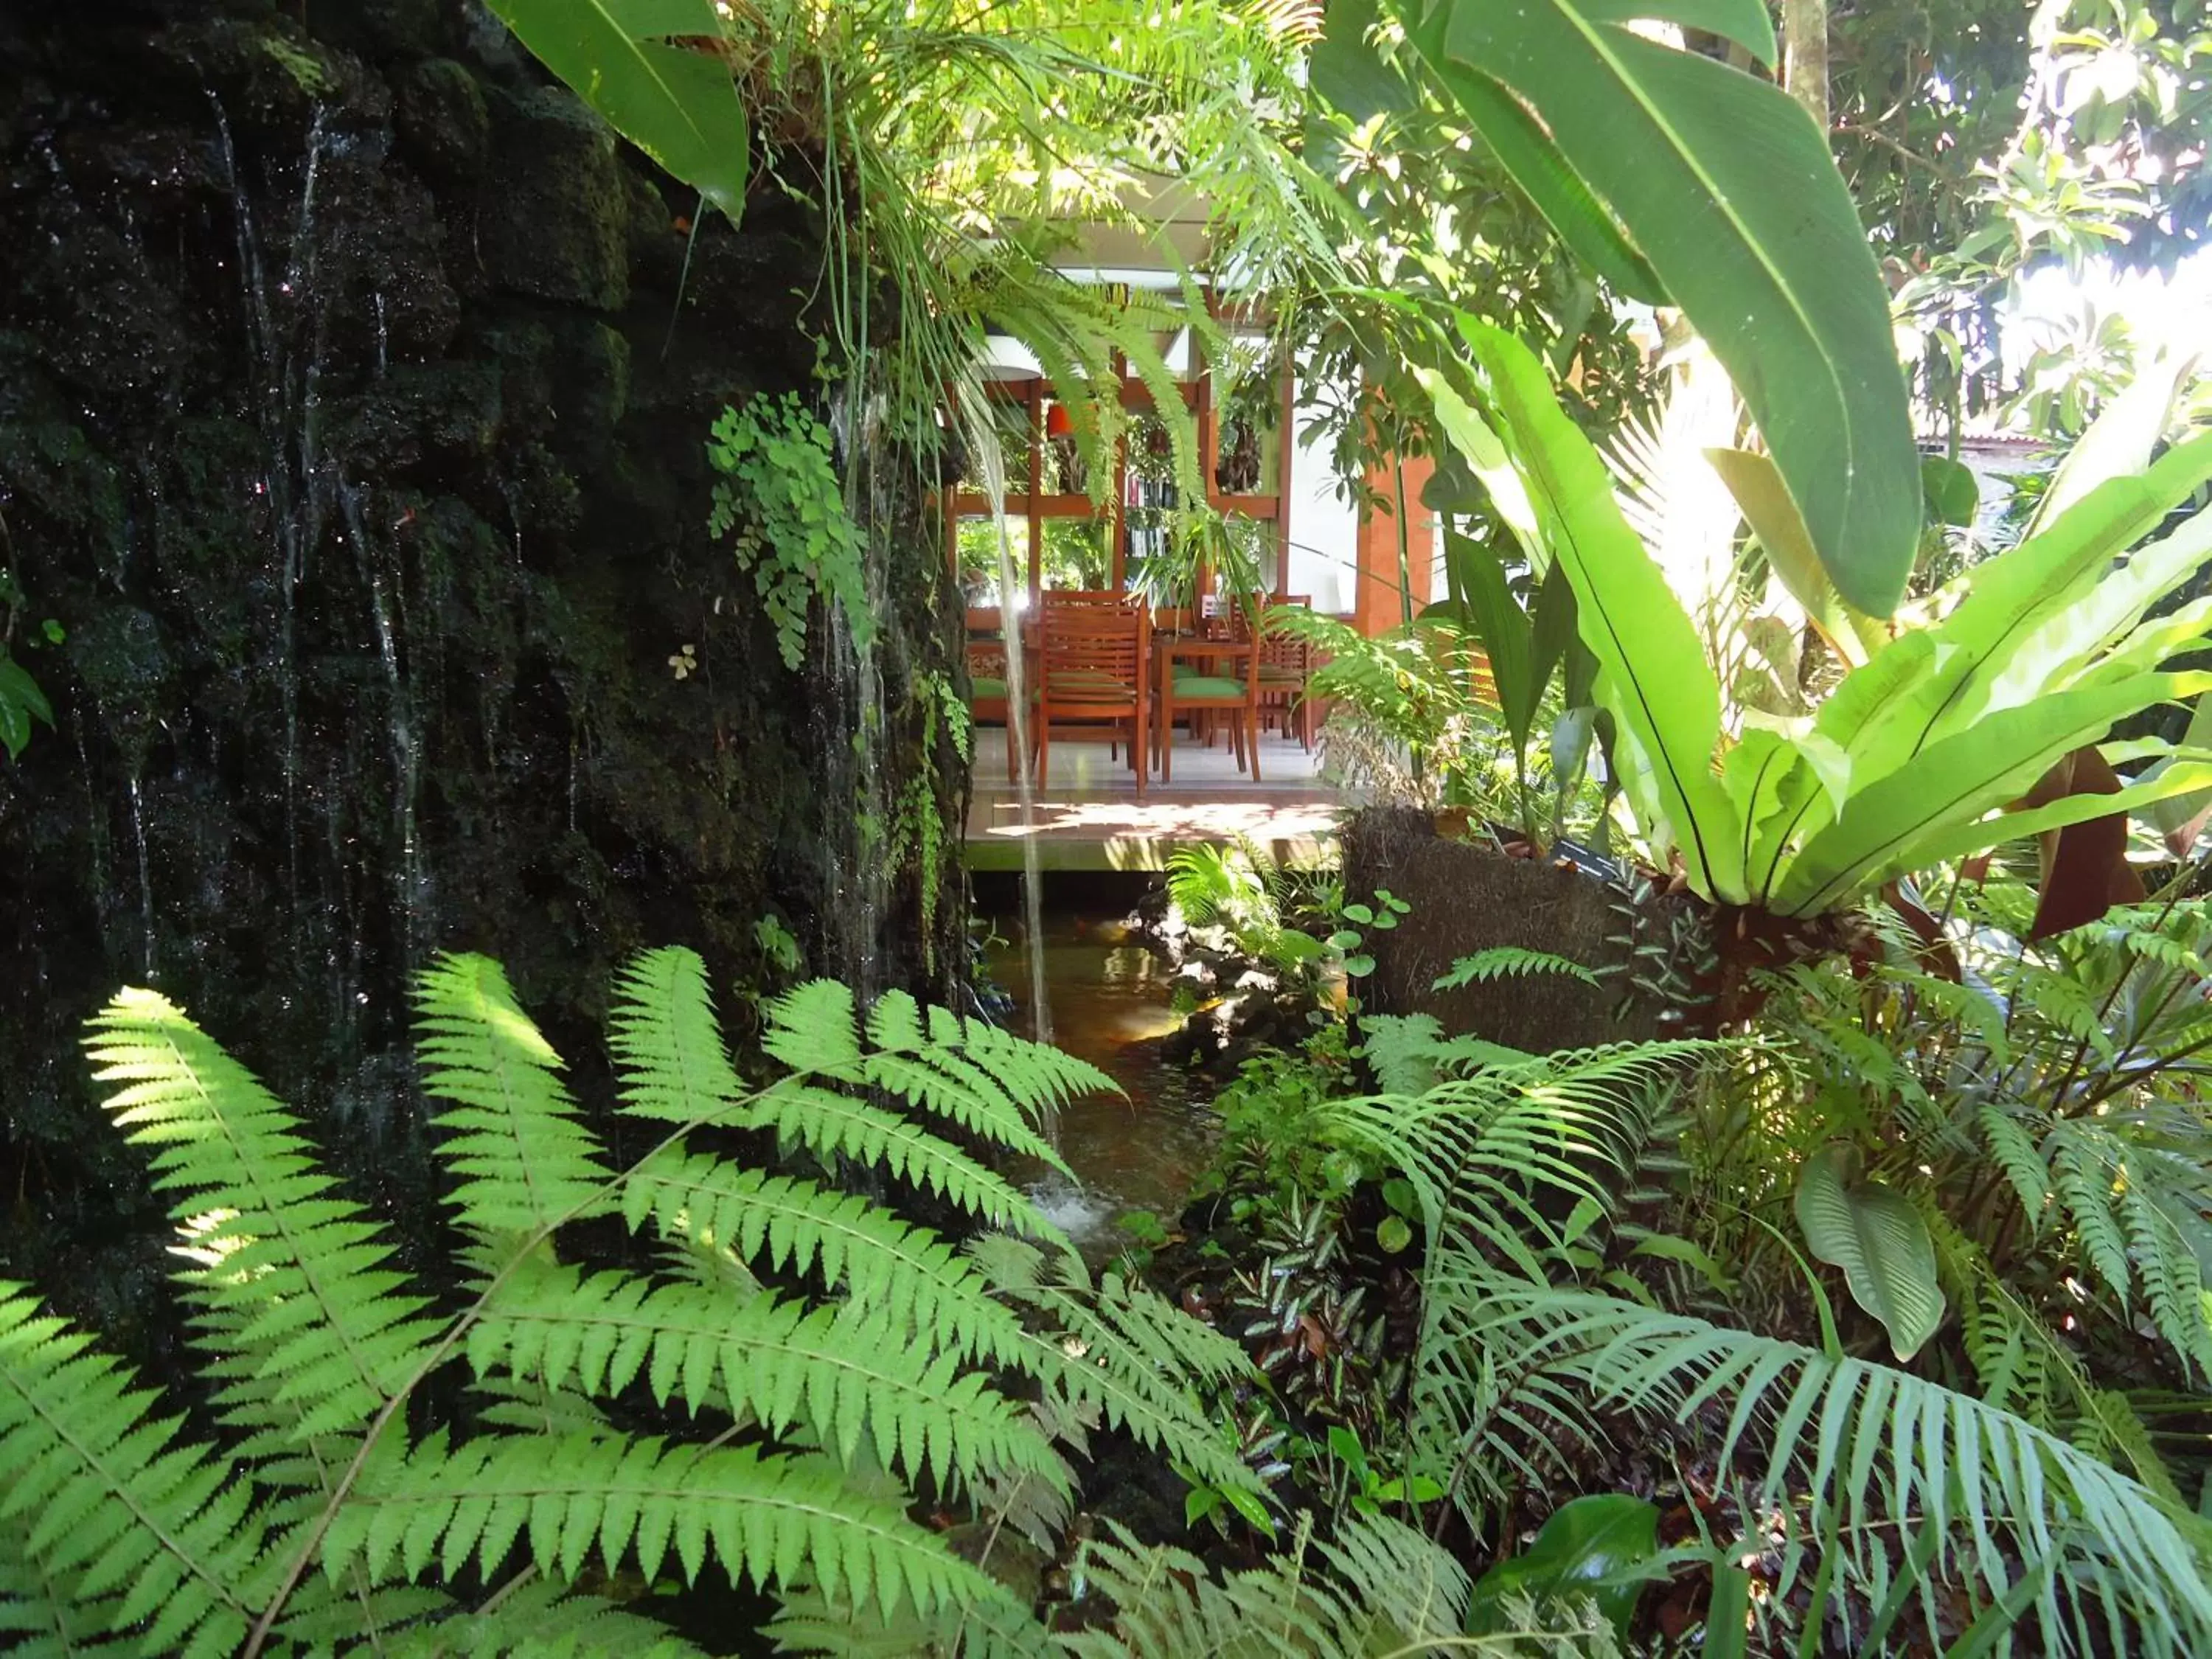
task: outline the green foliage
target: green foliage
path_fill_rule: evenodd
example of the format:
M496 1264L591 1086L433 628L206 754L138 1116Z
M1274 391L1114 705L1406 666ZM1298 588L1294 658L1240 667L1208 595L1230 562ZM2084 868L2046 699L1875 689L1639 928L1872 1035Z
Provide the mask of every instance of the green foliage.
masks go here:
M766 966L773 972L781 975L796 974L803 964L803 954L798 939L781 920L772 914L764 914L754 922L753 936Z
M863 650L872 642L877 623L866 590L860 531L849 516L833 461L829 428L804 407L794 392L778 398L755 397L742 409L728 409L714 422L708 456L718 473L709 528L716 537L732 536L739 569L750 572L776 632L779 650L787 668L796 670L803 660L809 604L817 593L836 608Z
M1235 951L1294 981L1310 981L1317 975L1326 951L1321 941L1292 924L1292 917L1312 901L1315 884L1281 865L1249 838L1225 844L1187 843L1170 854L1164 874L1166 892L1187 923L1194 928L1220 927Z
M1661 569L1620 514L1604 465L1556 404L1545 368L1509 336L1468 325L1495 429L1438 376L1429 386L1466 460L1486 478L1538 562L1560 562L1577 592L1582 635L1600 664L1599 701L1617 724L1614 765L1656 861L1679 853L1690 885L1705 898L1806 917L1833 909L1896 874L2027 836L2185 793L2207 781L2202 764L2180 764L2112 795L2069 796L2039 808L1990 812L2020 799L2056 763L2136 712L2203 690L2203 676L2161 672L2162 664L2202 639L2212 614L2202 600L2151 614L2212 556L2212 518L2199 517L2113 569L2113 562L2212 473L2212 436L2179 446L2144 474L2106 481L2035 537L1976 568L1930 609L1938 620L1904 632L1845 677L1809 722L1750 724L1724 737L1721 688Z
M32 734L34 722L52 726L54 722L51 705L34 679L3 647L0 646L0 746L5 746L11 759L20 757Z
M1650 1502L1624 1493L1592 1494L1568 1501L1547 1517L1528 1549L1491 1568L1475 1585L1469 1609L1469 1629L1478 1632L1494 1630L1507 1620L1509 1601L1517 1595L1547 1601L1577 1594L1589 1595L1616 1632L1624 1637L1641 1589L1654 1577L1653 1564L1658 1554L1659 1509Z
M1357 901L1340 903L1337 910L1338 927L1326 938L1328 947L1342 954L1344 971L1349 978L1363 978L1373 973L1376 963L1366 947L1366 931L1386 932L1395 930L1401 916L1410 913L1410 905L1385 889L1376 890L1371 904Z
M1144 1547L1121 1528L1087 1541L1078 1568L1121 1616L1115 1633L1080 1632L1068 1638L1067 1651L1085 1659L1182 1659L1209 1652L1293 1659L1316 1653L1357 1654L1424 1650L1456 1637L1468 1589L1466 1576L1447 1553L1412 1528L1386 1519L1352 1519L1331 1542L1313 1543L1302 1534L1277 1562L1218 1581L1194 1555L1169 1547Z
M912 696L919 715L921 763L908 781L896 804L888 851L895 866L912 860L917 873L925 965L934 970L936 925L939 917L945 850L951 837L939 799L946 785L938 755L940 732L949 740L963 768L970 757L973 725L971 712L949 678L933 671L916 675Z
M1492 947L1456 959L1452 967L1433 982L1433 990L1443 991L1500 979L1559 975L1595 986L1599 982L1596 975L1581 963L1553 953L1511 946Z
M2203 1265L2212 1244L2212 1125L2201 1102L2200 1055L2212 1042L2212 1018L2202 994L2212 932L2200 901L2116 909L2104 921L2031 947L2002 927L2024 906L2016 890L2001 884L1951 900L1973 926L1957 929L1960 980L1930 970L1901 939L1860 979L1834 970L1797 969L1780 987L1770 1011L1789 1069L1773 1078L1786 1117L1767 1111L1758 1144L1771 1149L1778 1133L1808 1153L1830 1138L1849 1140L1919 1220L1934 1247L1936 1280L1960 1315L1958 1363L1987 1398L2050 1431L2107 1450L2148 1486L2170 1489L2175 1482L2138 1421L2212 1373L2212 1335L2203 1310ZM1764 1206L1788 1200L1755 1182L1741 1189L1743 1201ZM1738 1132L1717 1126L1711 1141L1721 1146Z
M1474 0L1407 9L1407 34L1486 145L1565 240L1618 291L1647 301L1674 300L1729 368L1775 456L1822 560L1844 597L1874 615L1887 615L1901 596L1919 538L1918 465L1883 290L1850 200L1829 158L1826 136L1780 89L1704 55L1672 49L1634 31L1618 12L1569 0L1505 9ZM1729 0L1657 8L1655 16L1723 35L1764 64L1776 57L1771 22L1764 5Z
M1430 1218L1422 1329L1412 1383L1409 1468L1442 1484L1473 1522L1515 1485L1556 1483L1578 1451L1613 1441L1626 1422L1692 1438L1727 1481L1741 1474L1752 1489L1740 1526L1773 1511L1787 1515L1783 1587L1812 1571L1869 1605L1899 1597L1955 1595L1996 1634L2030 1619L2049 1651L2096 1652L2108 1638L2136 1653L2185 1655L2212 1638L2212 1534L2193 1513L2084 1449L1999 1407L1914 1374L1654 1306L1651 1290L1605 1264L1613 1240L1634 1238L1625 1190L1666 1127L1671 1085L1699 1045L1651 1046L1484 1066L1420 1096L1339 1103L1339 1130L1407 1171ZM1902 1559L1893 1539L1899 1524L1915 1528L1920 1544Z
M1794 1205L1800 1228L1814 1256L1843 1270L1857 1304L1881 1322L1899 1361L1909 1360L1936 1332L1946 1313L1943 1295L1938 1284L1935 1250L1927 1225L1908 1199L1879 1182L1854 1179L1852 1150L1841 1145L1827 1148L1804 1162Z
M963 1251L892 1207L800 1175L744 1167L714 1149L722 1130L768 1131L799 1158L854 1159L894 1196L919 1188L1048 1241L1050 1224L933 1122L973 1145L1050 1157L1036 1129L1042 1113L1106 1079L1080 1062L891 994L863 1016L842 986L805 985L768 1006L764 1042L787 1071L761 1090L743 1085L725 1049L697 957L665 950L636 957L617 986L611 1026L623 1106L652 1144L617 1168L560 1081L561 1064L489 961L447 957L423 975L416 1000L423 1071L467 1280L459 1311L439 1315L395 1267L384 1231L325 1174L291 1115L173 1006L149 992L125 992L94 1022L89 1045L117 1123L148 1150L181 1233L179 1273L222 1442L202 1441L72 1329L12 1290L0 1302L0 1625L45 1652L112 1637L143 1653L313 1652L364 1639L387 1651L692 1651L659 1626L599 1600L587 1585L634 1574L661 1588L719 1574L835 1605L881 1632L918 1621L951 1650L963 1621L1025 1654L1052 1645L1020 1603L907 1516L914 1492L1031 1526L1063 1523L1074 1477L1058 1445L1103 1419L1239 1498L1259 1489L1241 1460L1220 1449L1197 1395L1249 1374L1241 1348L1119 1278L1094 1283L1073 1252L994 1235ZM659 1270L594 1267L577 1257L580 1224L646 1235L667 1252ZM470 1403L449 1416L423 1385L450 1369Z
M1346 784L1382 795L1433 806L1497 803L1499 817L1518 812L1492 769L1502 760L1510 777L1506 740L1470 632L1435 606L1413 623L1370 638L1334 617L1287 605L1267 613L1268 630L1305 641L1327 659L1312 674L1308 695L1329 701L1333 710L1322 732L1322 757L1328 773Z

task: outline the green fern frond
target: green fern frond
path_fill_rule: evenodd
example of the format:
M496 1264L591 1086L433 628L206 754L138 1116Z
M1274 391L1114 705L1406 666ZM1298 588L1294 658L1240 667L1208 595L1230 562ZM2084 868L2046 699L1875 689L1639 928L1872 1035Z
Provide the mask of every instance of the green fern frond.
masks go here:
M1003 1146L1064 1170L1057 1153L1036 1131L1050 1114L1084 1095L1122 1093L1119 1085L1094 1066L1051 1046L1024 1040L979 1019L963 1019L939 1006L925 1011L906 992L893 990L880 997L867 1015L867 1037L873 1049L860 1066L860 1079Z
M1036 1130L1030 1113L1048 1110L1053 1102L1041 1087L1028 1091L1029 1112L986 1069L973 1063L955 1042L921 1039L917 1023L913 1046L896 1048L882 1044L865 1061L866 1082L915 1107L930 1113L1018 1155L1032 1158L1069 1174L1058 1152ZM878 1003L877 1013L896 1000L912 1001L900 994L889 994ZM953 1017L937 1009L946 1025L954 1024ZM872 1031L881 1028L872 1014ZM905 1035L894 1024L892 1035ZM1119 1090L1107 1080L1103 1086Z
M801 1180L733 1167L723 1158L672 1151L642 1163L623 1182L624 1218L634 1231L650 1216L662 1225L717 1242L778 1272L817 1272L831 1290L842 1291L853 1304L899 1319L939 1349L1000 1364L1012 1363L1027 1345L1020 1322L990 1294L986 1279L947 1243L872 1201Z
M473 1565L488 1577L500 1572L518 1547L538 1571L572 1581L594 1554L610 1575L632 1562L651 1581L672 1557L686 1583L696 1583L712 1559L733 1580L768 1584L804 1573L829 1593L892 1613L908 1602L921 1608L991 1601L1005 1594L906 1517L900 1504L856 1496L834 1464L816 1457L764 1455L750 1448L672 1445L660 1440L487 1436L453 1448L441 1431L404 1456L374 1462L351 1500L335 1515L322 1547L325 1570L335 1573L358 1559L379 1578L394 1571L412 1580L435 1566L449 1578Z
M154 1147L155 1186L167 1195L185 1240L177 1253L197 1265L179 1275L200 1311L194 1336L222 1382L216 1398L226 1422L253 1432L244 1450L253 1456L363 1425L411 1381L435 1334L423 1298L404 1294L405 1277L387 1268L394 1247L360 1206L340 1198L288 1110L172 1004L150 991L122 992L91 1022L87 1046L99 1081L112 1086L105 1104L134 1145ZM294 1464L284 1478L316 1486L312 1464Z
M855 1000L849 988L835 981L815 981L797 987L766 1005L763 1045L769 1054L795 1073L819 1073L856 1081L862 1056Z
M501 1372L480 1372L469 1387L476 1402L472 1420L482 1425L503 1429L519 1434L571 1435L589 1437L612 1436L620 1432L590 1397L570 1386L549 1386L538 1377Z
M559 1081L560 1059L520 1006L499 964L478 955L444 956L418 977L416 994L418 1049L426 1092L451 1104L434 1120L443 1136L437 1151L441 1163L461 1176L448 1199L464 1228L477 1236L535 1235L583 1212L609 1178L574 1103Z
M2040 1229L2051 1188L2051 1172L2043 1155L2028 1133L1995 1103L1983 1104L1977 1118L1991 1157L1995 1158L2019 1198L2032 1234Z
M1060 1409L1079 1416L1091 1411L1215 1486L1263 1492L1253 1471L1226 1446L1190 1385L1189 1363L1214 1382L1253 1378L1251 1363L1240 1346L1146 1291L1111 1275L1094 1291L1079 1258L1065 1255L1054 1278L1045 1279L1035 1251L1014 1240L977 1240L971 1253L1004 1291L1043 1313L1052 1328L1028 1334L1029 1371L1056 1393Z
M1353 1516L1345 1517L1334 1535L1316 1545L1336 1581L1346 1588L1348 1605L1370 1623L1371 1631L1408 1643L1432 1637L1448 1638L1462 1628L1473 1585L1465 1571L1453 1555L1419 1530L1383 1516Z
M0 1647L27 1659L73 1659L73 1656L124 1650L125 1626L118 1618L120 1596L88 1597L79 1592L76 1576L53 1573L27 1551L28 1520L19 1516L0 1523Z
M1062 1650L1088 1659L1186 1659L1231 1655L1257 1659L1342 1659L1381 1651L1418 1652L1469 1647L1460 1633L1469 1585L1463 1572L1442 1548L1402 1524L1378 1517L1347 1516L1333 1547L1315 1547L1304 1519L1288 1549L1261 1567L1219 1577L1188 1552L1166 1546L1146 1547L1109 1519L1110 1534L1087 1540L1078 1565L1094 1594L1116 1610L1113 1624L1063 1637ZM1561 1644L1557 1652L1590 1652Z
M1863 1540L1904 1517L1925 1516L1942 1534L1932 1570L1970 1571L1993 1604L2014 1589L2018 1562L2058 1565L2033 1600L2047 1635L2090 1609L2121 1620L2142 1653L2191 1655L2212 1648L2212 1534L2203 1522L2069 1443L1990 1406L1903 1372L1590 1293L1511 1281L1479 1271L1452 1292L1471 1309L1471 1327L1487 1346L1529 1357L1595 1410L1654 1413L1685 1422L1711 1401L1731 1406L1723 1465L1759 1418L1771 1419L1763 1502L1802 1487L1849 1540Z
M87 1617L101 1616L118 1632L146 1620L137 1643L141 1653L221 1656L235 1650L259 1609L265 1522L252 1506L253 1486L234 1462L180 1436L179 1420L153 1416L154 1395L134 1388L121 1364L93 1349L89 1337L46 1315L15 1285L0 1285L0 1521L23 1528L18 1571L34 1567L53 1594L66 1594Z
M520 1659L703 1659L707 1651L672 1633L664 1626L589 1595L568 1591L530 1569L520 1579L495 1592L484 1606L385 1639L380 1651L389 1659L448 1659L456 1654L482 1659L513 1655Z
M786 1145L799 1145L824 1160L842 1157L877 1167L1000 1228L1024 1231L1064 1243L1063 1236L1006 1180L919 1124L861 1100L814 1085L786 1079L763 1092L759 1100Z
M676 1398L694 1415L707 1407L749 1412L777 1435L799 1422L848 1462L865 1440L880 1462L949 1486L1010 1469L1072 1485L1066 1468L1021 1409L992 1390L980 1373L962 1373L953 1355L933 1354L888 1321L764 1297L734 1305L726 1295L685 1284L658 1285L623 1273L586 1273L533 1258L516 1266L468 1337L468 1358L479 1374L503 1369L556 1388L571 1382L595 1398L617 1395L641 1376L659 1404Z
M1431 990L1443 991L1497 980L1556 975L1571 978L1595 987L1599 982L1595 975L1583 964L1551 952L1511 946L1489 948L1456 959L1451 968L1434 981Z
M610 1048L617 1063L623 1113L679 1124L750 1121L746 1107L750 1096L730 1062L713 1004L704 963L696 953L678 946L641 952L629 959L617 975L609 1019Z
M963 1053L998 1079L1001 1086L1017 1097L1057 1109L1080 1097L1097 1094L1121 1094L1121 1086L1091 1063L1047 1044L1032 1042L977 1020L963 1021ZM932 1011L933 1022L941 1011Z
M1029 1613L1010 1601L938 1609L926 1614L904 1607L891 1620L806 1588L786 1596L769 1629L778 1652L834 1656L836 1659L1046 1659L1060 1652L1060 1647Z

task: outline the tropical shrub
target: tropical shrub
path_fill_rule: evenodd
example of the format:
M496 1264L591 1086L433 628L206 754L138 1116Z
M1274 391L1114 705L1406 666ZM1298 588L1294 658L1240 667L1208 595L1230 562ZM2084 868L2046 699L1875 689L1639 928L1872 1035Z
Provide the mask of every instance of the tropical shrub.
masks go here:
M2019 545L1975 567L1929 608L1934 619L1881 644L1807 720L1723 724L1721 690L1694 630L1656 562L1622 517L1605 464L1559 409L1543 365L1510 337L1472 322L1464 331L1486 421L1442 374L1425 377L1441 419L1540 568L1561 567L1577 595L1581 637L1597 660L1596 701L1614 723L1613 769L1656 860L1677 860L1687 885L1710 901L1800 920L1837 911L1895 876L2015 839L2145 807L2204 786L2212 771L2191 761L2104 793L2073 793L2033 806L2017 805L2056 764L2105 740L2115 723L2152 707L2197 696L2212 678L2163 666L2206 638L2212 604L2201 599L2150 614L2212 557L2212 515L2201 515L2114 565L2212 473L2212 434L2180 445L2142 475L2105 481ZM2108 744L2101 758L2117 765L2167 753L2162 744Z
M1490 1522L1517 1487L1553 1491L1631 1437L1711 1472L1711 1545L1674 1555L1713 1566L1715 1601L1754 1554L1771 1574L1763 1617L1784 1634L1794 1620L1811 1646L1839 1624L1849 1651L1885 1652L1907 1610L1978 1651L2014 1638L2052 1654L2193 1654L2212 1641L2212 1528L2185 1504L2001 1404L1845 1352L1822 1304L1817 1345L1759 1333L1670 1309L1648 1283L1680 1267L1718 1267L1698 1243L1638 1221L1656 1195L1638 1177L1678 1168L1679 1087L1708 1045L1652 1044L1465 1069L1421 1096L1385 1096L1338 1103L1336 1133L1401 1170L1419 1194L1426 1222L1422 1312L1407 1418L1407 1475L1435 1482L1472 1527Z
M2036 945L2021 938L2028 904L2016 884L1954 898L1960 915L1940 955L1905 929L1856 976L1831 969L1795 969L1768 1007L1775 1062L1765 1083L1716 1099L1695 1141L1739 1207L1708 1221L1717 1250L1746 1265L1773 1254L1751 1218L1779 1213L1801 1159L1800 1199L1820 1160L1845 1151L1865 1171L1844 1195L1855 1210L1885 1203L1889 1217L1862 1230L1880 1309L1923 1310L1917 1333L1937 1338L1933 1363L2037 1426L2100 1453L2169 1498L2199 1474L2191 1443L2148 1427L2197 1408L2212 1364L2203 1280L2212 1243L2212 1120L2203 1100L2203 1054L2212 1047L2212 921L2202 900L2117 908L2099 923Z

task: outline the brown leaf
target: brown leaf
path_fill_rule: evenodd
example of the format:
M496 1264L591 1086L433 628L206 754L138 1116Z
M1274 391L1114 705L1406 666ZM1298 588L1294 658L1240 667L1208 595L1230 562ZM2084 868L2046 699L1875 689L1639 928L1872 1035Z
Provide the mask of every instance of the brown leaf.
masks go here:
M2097 921L2115 903L2139 902L2146 896L2140 879L2125 859L2129 823L2124 811L2073 823L2040 836L2042 880L2030 939L2039 939ZM2086 746L2073 752L2045 774L2020 805L2031 810L2075 795L2118 793L2124 785L2098 749Z

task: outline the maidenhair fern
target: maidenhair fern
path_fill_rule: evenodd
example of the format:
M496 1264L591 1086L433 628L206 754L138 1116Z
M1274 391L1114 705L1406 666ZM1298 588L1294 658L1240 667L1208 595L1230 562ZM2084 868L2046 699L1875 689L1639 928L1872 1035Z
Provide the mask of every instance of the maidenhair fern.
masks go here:
M784 1073L758 1089L739 1080L695 955L661 950L632 962L617 984L611 1029L622 1111L657 1138L628 1168L613 1163L496 963L444 957L418 983L419 1051L465 1279L456 1310L437 1311L394 1266L392 1241L327 1173L293 1115L176 1008L149 992L125 992L94 1024L89 1045L116 1121L150 1157L180 1231L177 1254L221 1441L203 1441L79 1333L14 1288L0 1292L0 1626L22 1652L70 1653L111 1640L138 1654L309 1653L373 1643L380 1652L687 1653L665 1628L584 1588L622 1580L660 1589L714 1577L782 1589L838 1623L855 1652L918 1628L945 1654L1052 1651L1030 1607L909 1515L918 1498L1033 1531L1065 1524L1087 1424L1112 1423L1207 1480L1259 1493L1258 1480L1220 1443L1200 1401L1207 1387L1250 1380L1242 1350L1144 1289L1090 1274L1036 1206L989 1165L994 1152L1055 1159L1038 1125L1076 1092L1112 1085L1084 1063L892 994L864 1012L842 986L805 985L768 1006L763 1044ZM918 1193L1007 1231L959 1246L896 1207ZM733 1127L769 1133L793 1161L774 1170L733 1163L708 1136ZM639 1236L647 1268L604 1265L610 1228ZM832 1184L841 1159L872 1170L886 1196L862 1197ZM423 1383L451 1372L465 1406L441 1421ZM595 1266L579 1255L578 1223L593 1228Z

